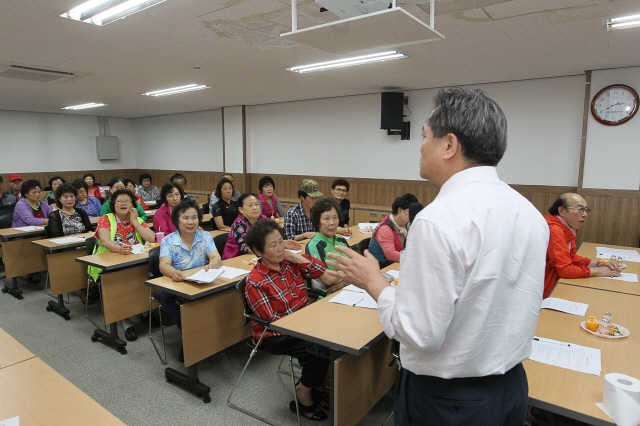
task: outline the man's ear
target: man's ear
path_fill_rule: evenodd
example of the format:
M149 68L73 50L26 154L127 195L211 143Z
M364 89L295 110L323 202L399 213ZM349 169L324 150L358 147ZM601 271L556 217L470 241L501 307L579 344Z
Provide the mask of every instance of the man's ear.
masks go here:
M458 139L456 135L452 133L448 133L445 137L446 138L444 142L445 143L443 159L449 160L454 157L460 152L462 148Z

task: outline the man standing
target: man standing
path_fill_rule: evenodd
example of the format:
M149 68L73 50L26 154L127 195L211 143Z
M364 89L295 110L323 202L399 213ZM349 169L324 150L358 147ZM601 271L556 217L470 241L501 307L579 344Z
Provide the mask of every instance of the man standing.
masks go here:
M368 252L364 257L350 250L339 248L348 258L332 254L327 255L336 261L338 272L327 272L367 290L377 300L380 320L386 334L400 342L401 368L395 390L395 425L523 425L526 417L528 386L522 361L529 357L542 297L546 254L549 230L543 217L527 200L499 179L495 168L506 150L507 122L500 107L479 90L456 89L439 90L435 100L435 107L423 129L420 165L420 175L441 187L438 197L415 217L401 262L400 283L395 289L380 274L377 260Z

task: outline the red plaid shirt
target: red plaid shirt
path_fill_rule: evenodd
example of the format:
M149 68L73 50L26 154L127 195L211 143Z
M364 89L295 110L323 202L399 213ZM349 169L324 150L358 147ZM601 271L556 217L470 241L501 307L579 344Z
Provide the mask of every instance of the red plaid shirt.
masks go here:
M260 260L250 273L247 279L245 294L248 303L254 315L272 322L286 316L308 305L308 298L305 280L318 278L324 274L326 268L320 262L308 255L302 255L310 261L304 264L297 264L284 260L280 265L280 270L276 271L262 264ZM254 343L258 340L264 329L262 325L252 321L251 324ZM283 335L283 333L268 331L264 338Z

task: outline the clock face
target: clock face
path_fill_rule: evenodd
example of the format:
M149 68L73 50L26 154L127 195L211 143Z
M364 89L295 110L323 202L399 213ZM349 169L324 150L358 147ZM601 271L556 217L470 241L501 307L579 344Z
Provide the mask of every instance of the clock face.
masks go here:
M632 118L638 110L638 94L631 87L623 85L613 85L604 88L594 97L591 103L591 110L592 114L596 120L603 124L610 125L618 125L624 123Z

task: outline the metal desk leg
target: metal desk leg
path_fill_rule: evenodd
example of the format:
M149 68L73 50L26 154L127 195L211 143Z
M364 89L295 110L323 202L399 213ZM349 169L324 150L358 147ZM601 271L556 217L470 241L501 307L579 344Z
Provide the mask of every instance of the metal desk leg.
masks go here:
M101 329L95 329L91 337L92 342L95 342L101 339L105 343L115 347L113 348L122 354L127 354L127 350L126 348L127 342L120 339L118 335L117 322L109 324L110 332L107 332Z
M8 284L5 284L1 291L3 292L1 293L8 293L16 298L16 299L21 300L23 299L22 293L24 293L20 289L19 290L17 277L13 277L15 278L11 278L13 286L9 286Z
M61 294L57 296L57 302L52 300L48 301L48 304L46 308L47 311L50 312L52 311L66 320L71 320L69 315L70 311L65 307L64 300L64 296L65 295Z
M210 387L200 382L198 378L197 367L197 363L187 367L187 375L181 373L174 369L170 368L165 368L165 375L167 382L172 383L174 382L187 390L195 393L199 398L202 397L204 403L211 403L210 392Z

